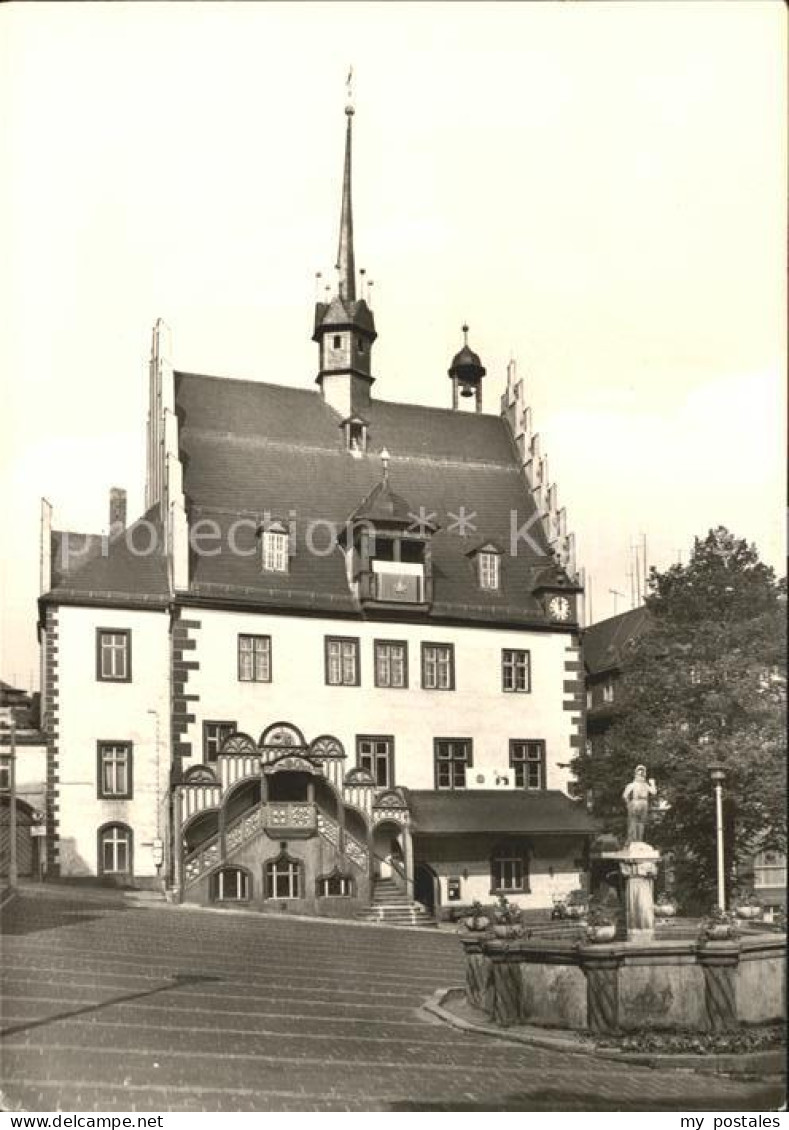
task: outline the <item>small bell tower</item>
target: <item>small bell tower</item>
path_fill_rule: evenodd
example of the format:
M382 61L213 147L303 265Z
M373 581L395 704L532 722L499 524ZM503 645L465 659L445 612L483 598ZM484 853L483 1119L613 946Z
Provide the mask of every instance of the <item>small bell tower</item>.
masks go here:
M345 419L369 405L371 387L374 380L371 370L371 347L377 336L372 313L364 296L357 300L352 207L352 124L355 111L348 92L349 99L345 109L347 119L337 269L337 287L335 295L327 294L327 300L316 303L313 339L319 346L319 372L316 380L325 401Z
M482 412L482 379L486 374L486 370L477 354L471 350L468 344L468 325L464 323L462 330L464 337L464 346L454 357L448 372L452 381L453 399L452 406L455 411L460 411L459 398L475 398L475 407L477 414Z

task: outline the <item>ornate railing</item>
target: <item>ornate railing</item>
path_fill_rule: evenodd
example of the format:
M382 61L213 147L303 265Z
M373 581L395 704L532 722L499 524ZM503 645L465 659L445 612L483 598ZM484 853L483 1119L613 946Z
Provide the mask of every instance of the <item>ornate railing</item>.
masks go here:
M269 834L279 831L286 835L313 834L317 829L317 814L316 805L311 802L268 802L266 806L266 826Z
M242 846L265 828L265 817L264 806L259 804L243 813L227 826L225 832L226 858L237 851ZM190 885L224 861L220 857L219 836L216 834L186 857L184 864L184 877L185 885Z
M369 868L369 853L367 847L345 829L343 838L344 844L344 852L347 857L357 868L366 873ZM339 850L340 846L340 830L337 821L323 812L319 812L317 819L318 832L326 841Z
M259 804L240 815L227 826L225 832L225 859L220 858L219 837L217 833L189 854L184 860L184 881L186 886L191 886L207 873L228 860L245 844L264 831L274 838L281 833L283 837L309 836L317 832L336 849L340 850L340 828L336 820L321 811L312 802L270 802ZM346 830L343 837L344 853L353 865L366 873L369 868L369 853L366 845Z

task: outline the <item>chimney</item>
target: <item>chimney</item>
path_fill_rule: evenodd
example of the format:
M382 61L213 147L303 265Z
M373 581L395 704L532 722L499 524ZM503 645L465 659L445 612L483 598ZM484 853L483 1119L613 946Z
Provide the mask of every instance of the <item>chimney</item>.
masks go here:
M109 518L110 536L124 531L126 527L126 519L127 497L126 490L121 488L114 487L110 489L109 502Z

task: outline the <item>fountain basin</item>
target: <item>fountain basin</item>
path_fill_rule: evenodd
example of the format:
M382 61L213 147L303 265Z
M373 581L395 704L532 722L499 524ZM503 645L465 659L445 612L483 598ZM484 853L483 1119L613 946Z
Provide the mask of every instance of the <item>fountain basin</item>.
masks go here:
M778 1020L784 1017L786 935L756 933L701 945L695 938L642 941L616 941L606 944L548 940L499 940L488 934L461 936L466 958L466 990L468 1001L501 1027L523 1024L597 1032L645 1028L681 1028L710 1031Z

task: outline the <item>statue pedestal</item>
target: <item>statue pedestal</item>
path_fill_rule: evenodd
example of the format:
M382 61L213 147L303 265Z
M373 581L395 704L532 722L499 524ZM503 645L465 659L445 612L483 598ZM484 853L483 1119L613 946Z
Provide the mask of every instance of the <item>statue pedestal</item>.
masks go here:
M601 853L601 858L617 863L624 879L626 935L628 941L648 941L654 939L654 885L660 853L648 844L641 842L632 842L620 851Z

